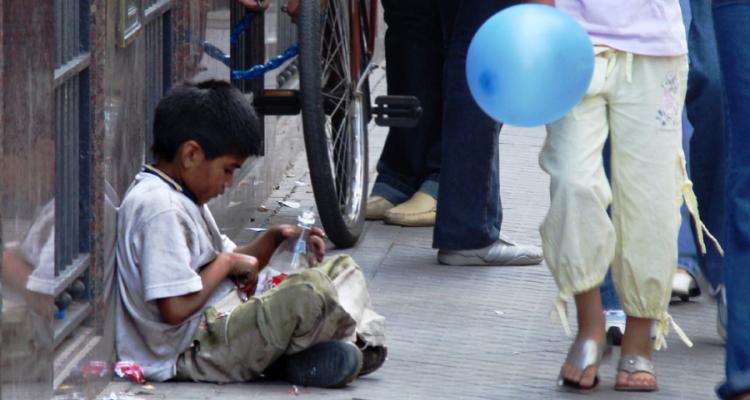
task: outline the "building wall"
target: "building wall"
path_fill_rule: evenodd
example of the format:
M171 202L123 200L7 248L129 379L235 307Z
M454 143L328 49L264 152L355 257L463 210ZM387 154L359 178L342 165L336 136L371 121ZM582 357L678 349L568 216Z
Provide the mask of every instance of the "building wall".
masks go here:
M90 144L82 154L90 159L86 224L90 227L86 274L81 275L89 291L87 318L60 344L51 339L60 321L55 319L54 296L29 289L29 276L40 270L50 274L54 267L56 221L53 201L61 174L55 169L56 137L54 38L55 3L74 0L0 0L0 199L0 246L3 251L0 326L0 399L44 399L52 396L94 398L110 378L114 358L113 291L114 275L113 250L115 226L114 210L140 166L148 159L150 103L153 92L153 56L168 67L167 83L210 78L229 79L229 68L203 54L201 43L205 40L229 52L230 8L235 0L173 0L167 5L169 38L164 55L147 53L157 38L143 27L125 46L119 45L118 12L119 0L90 0L90 59L88 67L90 110ZM243 225L254 218L259 204L267 197L303 146L299 117L265 117L265 156L248 161L236 175L234 187L210 204L222 231L236 237ZM274 0L261 32L246 39L263 41L269 57L281 52L288 42L288 27L277 30L281 0ZM276 72L264 78L266 87L277 87ZM143 0L143 4L160 3L154 0Z
M21 2L7 0L0 3L2 18L2 75L1 79L2 119L0 135L0 214L2 218L3 257L2 268L2 316L0 352L0 398L45 398L52 394L52 369L45 366L51 364L52 352L49 339L52 327L50 315L44 313L52 299L25 290L25 277L37 266L24 262L23 257L18 257L18 247L34 217L46 202L50 201L54 193L54 128L49 102L52 97L52 44L47 40L52 34L52 8L49 2L41 0Z

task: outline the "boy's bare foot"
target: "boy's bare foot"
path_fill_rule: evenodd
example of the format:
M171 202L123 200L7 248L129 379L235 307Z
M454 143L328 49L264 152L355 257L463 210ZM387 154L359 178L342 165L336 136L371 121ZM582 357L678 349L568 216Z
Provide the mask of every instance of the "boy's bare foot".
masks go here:
M594 387L597 382L599 362L601 357L601 351L605 344L604 317L602 309L599 289L598 287L575 296L579 328L575 343L589 341L589 345L583 345L584 349L578 350L576 345L572 346L568 357L561 368L560 377L568 383L576 383L580 389L589 389ZM581 363L574 362L582 358L588 360L595 360L594 363L583 363L583 371L580 367ZM594 352L599 354L590 354Z
M617 390L634 391L653 391L657 389L657 382L656 377L653 371L652 359L653 355L653 344L651 338L651 331L653 323L652 319L639 318L628 316L626 326L625 334L622 341L622 354L623 359L627 356L633 358L631 363L635 365L634 372L629 372L620 368L617 374L615 387ZM636 359L639 355L643 359Z

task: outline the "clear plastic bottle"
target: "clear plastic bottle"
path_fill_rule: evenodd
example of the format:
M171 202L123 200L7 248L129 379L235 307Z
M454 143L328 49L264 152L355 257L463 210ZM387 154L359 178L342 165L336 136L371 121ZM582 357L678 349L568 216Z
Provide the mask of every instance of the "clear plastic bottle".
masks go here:
M255 294L256 296L280 284L286 277L300 272L304 270L315 266L315 257L308 241L309 233L315 222L315 216L312 210L305 210L297 217L297 226L301 229L299 234L288 238L280 244L270 259L268 264L260 273L258 277L258 284Z

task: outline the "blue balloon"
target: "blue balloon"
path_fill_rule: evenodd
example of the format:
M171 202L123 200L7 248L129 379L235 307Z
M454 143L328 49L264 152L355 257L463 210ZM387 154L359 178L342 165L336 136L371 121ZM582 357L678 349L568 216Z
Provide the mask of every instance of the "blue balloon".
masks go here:
M474 98L481 108L495 120L517 126L529 127L549 123L559 119L569 112L583 97L590 83L594 66L594 58L592 44L586 31L571 17L552 7L534 4L512 6L498 13L485 22L476 33L469 47L466 64L466 72L469 88Z

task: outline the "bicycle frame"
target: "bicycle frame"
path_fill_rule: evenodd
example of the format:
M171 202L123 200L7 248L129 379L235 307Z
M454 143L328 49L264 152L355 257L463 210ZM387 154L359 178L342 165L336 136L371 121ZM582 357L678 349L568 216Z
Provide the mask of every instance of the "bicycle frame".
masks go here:
M351 50L352 60L350 68L353 80L357 82L355 89L355 95L362 95L362 87L369 74L377 67L371 63L377 31L378 0L370 0L369 7L366 0L350 0L350 32L359 32L360 34L355 34L351 35Z
M375 45L375 41L377 37L378 15L378 0L370 0L370 5L369 12L370 10L369 20L370 24L369 28L368 47L374 51Z

